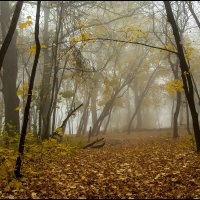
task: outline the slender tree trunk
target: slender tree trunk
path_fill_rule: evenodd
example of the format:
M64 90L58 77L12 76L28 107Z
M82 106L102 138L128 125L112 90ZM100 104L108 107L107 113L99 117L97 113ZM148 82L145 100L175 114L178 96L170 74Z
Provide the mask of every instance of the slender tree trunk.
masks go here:
M174 103L175 105L174 101L175 103L174 97L173 95L172 103L171 116L171 129L173 129L174 115Z
M96 122L97 120L97 110L96 106L97 96L98 90L95 88L97 88L97 84L95 81L94 86L94 88L92 88L91 95L91 107L92 121L93 127Z
M130 97L130 87L128 87L127 94L127 110L128 108L127 113L127 121L130 121L131 117L131 110Z
M17 24L21 10L23 5L23 1L18 1L16 5L16 7L11 21L10 26L4 40L0 50L0 71L4 60L4 58L5 56L11 41L13 37L14 33L16 29Z
M89 111L87 108L86 113L86 115L84 119L83 126L82 135L86 134L88 122L89 116Z
M50 82L51 74L52 67L48 49L47 48L43 50L44 52L44 61L42 82L40 94L40 111L39 109L40 115L39 130L39 134L43 140L45 137L45 139L49 137L49 132L47 128L47 123L48 119L47 117L48 111L50 104L50 99L51 87L49 86ZM49 4L48 1L43 3L47 6L44 7L44 22L43 41L46 46L50 45L49 44L49 26L48 19L49 21L50 7L47 5Z
M47 115L47 124L45 132L48 137L50 135L49 130L50 132L50 123L52 115L52 113L56 107L56 103L57 99L58 91L57 85L58 81L58 69L59 61L57 60L58 50L58 44L59 34L61 29L61 25L63 10L63 0L61 3L60 12L58 8L57 8L58 10L57 11L59 19L58 26L56 30L56 36L55 34L54 44L55 44L52 50L53 54L52 56L53 60L54 70L53 82L51 95L50 100L50 104ZM44 137L43 137L43 139L48 139ZM54 124L54 121L53 122Z
M84 125L85 121L87 119L87 115L90 99L91 98L90 95L87 97L85 98L87 98L85 102L84 107L83 113L79 124L77 132L77 136L80 136L83 132Z
M106 121L105 127L103 133L104 134L106 134L109 122L110 122L111 115L112 111L111 113L112 110L111 110L108 116L107 123Z
M194 19L195 19L196 23L197 24L199 29L200 29L200 22L195 12L194 11L192 6L192 2L191 1L187 1L188 7Z
M117 95L119 92L120 91L116 92L106 104L102 112L98 118L96 122L92 128L92 135L98 134L100 130L101 125L106 116L108 115L112 108Z
M135 109L135 112L134 112L128 125L128 128L127 131L129 135L131 131L131 127L134 119L137 113L140 108L142 102L149 89L149 88L155 77L156 76L154 76L157 70L157 67L151 75L148 81L144 90L140 96L140 98L137 105Z
M192 135L190 128L190 123L189 114L189 110L188 106L189 108L187 101L186 102L186 118L187 122L186 125L187 131L189 135Z
M74 93L72 98L73 98L71 102L71 104L69 107L67 102L66 100L66 104L68 108L67 107L68 111L74 110L73 109L74 106L75 108L75 98L77 90L77 85L75 85ZM72 121L72 126L71 128L70 121L71 123L70 118L68 122L69 128L69 134L72 134L73 132L73 123ZM66 122L63 127L63 131L62 129L63 132L63 134L66 128L66 124L67 126Z
M177 92L177 96L176 109L174 114L174 118L173 122L174 120L173 125L173 138L177 138L178 136L178 118L180 110L181 102L181 93L179 92Z
M134 83L134 87L135 99L135 108L136 108L139 102L139 100L140 96L139 98L138 84L137 79L135 79L133 85ZM136 115L137 119L136 129L140 129L142 126L142 119L140 106Z
M35 31L35 32L36 52L32 70L31 75L30 83L29 84L28 95L24 113L23 125L22 128L20 140L18 151L18 156L16 162L15 170L15 174L16 178L18 178L22 176L21 171L22 157L24 153L24 147L27 130L27 128L29 117L29 113L31 104L32 96L32 92L34 84L35 76L38 62L40 53L40 49L39 32L39 27L40 11L41 1L38 1L37 4L36 16Z
M194 133L195 137L196 145L197 152L200 152L200 131L198 118L198 114L196 110L194 99L194 95L193 84L189 69L189 68L184 55L184 52L180 36L178 28L175 21L171 6L169 1L164 1L164 3L167 15L168 20L171 25L175 39L177 47L178 53L178 57L180 62L181 74L183 82L183 86L185 93L189 106L192 118L193 124Z
M181 103L181 93L179 92L177 92L176 99L176 106L173 118L172 117L173 121L173 138L177 138L178 136L178 119L180 111ZM179 79L179 75L178 70L179 60L177 59L175 63L172 63L171 59L170 61L170 57L168 57L168 60L170 64L174 77L174 79ZM181 35L183 35L182 32ZM174 105L174 102L173 103Z

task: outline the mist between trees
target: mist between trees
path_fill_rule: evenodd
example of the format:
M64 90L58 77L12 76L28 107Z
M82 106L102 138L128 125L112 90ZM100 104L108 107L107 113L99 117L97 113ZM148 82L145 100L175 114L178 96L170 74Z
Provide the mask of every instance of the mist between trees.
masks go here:
M172 138L177 138L180 134L179 130L186 129L188 134L192 134L196 143L196 150L200 152L200 135L198 114L199 110L199 61L200 57L199 40L200 26L198 13L199 3L183 1L172 2L130 1L121 2L87 1L22 1L18 2L2 1L0 5L1 45L0 55L1 81L0 112L1 132L11 137L20 136L19 152L15 172L16 177L20 177L21 157L24 151L25 140L27 132L42 140L65 135L82 136L88 138L88 143L93 138L104 136L108 133L119 133L125 135L132 134L136 131L145 130L170 129Z

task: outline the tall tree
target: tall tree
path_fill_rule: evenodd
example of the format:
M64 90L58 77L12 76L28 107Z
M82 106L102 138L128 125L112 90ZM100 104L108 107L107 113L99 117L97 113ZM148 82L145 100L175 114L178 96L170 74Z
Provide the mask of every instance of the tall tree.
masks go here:
M5 56L11 41L15 31L19 17L21 10L21 9L23 5L23 1L18 1L16 5L16 6L11 22L9 29L7 33L4 41L0 50L0 71L4 60L4 58Z
M19 112L20 111L15 109L19 106L19 99L16 92L17 91L16 87L16 83L18 70L18 56L17 49L16 45L17 35L16 27L21 10L23 4L23 0L22 2L17 2L17 3L14 14L13 15L12 21L10 21L11 7L10 9L9 2L7 1L2 1L1 3L0 1L1 9L1 24L2 36L4 40L3 44L0 51L0 70L2 65L3 65L3 71L2 80L3 88L2 90L4 99L5 109L5 131L11 136L13 135L15 131L18 132L20 131ZM7 26L10 24L10 27Z
M164 3L167 15L168 20L171 25L177 48L178 52L178 56L180 64L181 74L181 75L183 82L183 86L185 93L189 106L192 118L193 124L194 133L195 137L197 152L200 152L200 131L198 118L198 114L196 110L194 99L194 95L193 84L191 76L189 69L184 53L183 45L182 44L180 35L178 27L175 21L171 6L169 1L164 1Z
M48 118L47 119L48 110L50 103L50 93L51 89L49 86L51 76L51 72L52 68L51 61L48 48L47 48L45 49L44 50L44 64L43 68L42 81L40 93L40 100L39 119L39 135L43 137L41 138L48 138L48 132L46 132L46 130ZM50 9L49 2L44 2L44 22L43 41L46 46L50 45L49 44L49 21Z
M21 171L22 156L23 156L24 151L24 147L26 134L29 117L29 113L31 104L32 96L32 92L34 84L35 76L38 62L40 53L40 49L39 32L39 27L40 11L41 1L38 1L37 4L36 16L35 31L35 32L36 52L32 70L31 75L28 92L29 95L28 95L24 113L23 125L22 128L20 140L18 151L18 156L16 161L15 174L16 178L18 178L22 176L20 171Z

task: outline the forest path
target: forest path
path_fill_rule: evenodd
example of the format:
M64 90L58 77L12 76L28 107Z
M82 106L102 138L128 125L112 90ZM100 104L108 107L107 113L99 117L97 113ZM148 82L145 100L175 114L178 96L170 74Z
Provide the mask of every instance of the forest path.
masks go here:
M69 198L148 198L191 198L200 197L200 155L194 152L191 140L187 137L183 137L179 139L175 140L165 137L150 137L150 140L144 140L138 139L138 143L118 145L113 146L108 144L99 149L78 149L64 159L59 159L59 155L50 162L47 166L36 163L32 166L29 166L38 171L30 174L30 170L25 175L28 179L19 191L8 193L3 197L26 198Z

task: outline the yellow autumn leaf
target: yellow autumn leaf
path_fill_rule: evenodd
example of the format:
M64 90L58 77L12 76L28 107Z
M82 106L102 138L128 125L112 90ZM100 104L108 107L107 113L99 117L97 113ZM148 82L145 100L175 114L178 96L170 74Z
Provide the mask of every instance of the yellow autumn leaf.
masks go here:
M23 87L27 87L28 86L28 82L24 82L23 85Z
M125 194L128 196L132 196L132 193L129 192Z
M55 132L58 133L62 131L62 127L58 127L60 128L57 128Z
M20 29L23 29L27 26L26 22L20 24Z
M82 41L83 40L89 40L90 38L90 37L89 33L85 33L81 34Z
M83 47L87 44L85 42L82 42L81 46Z
M48 47L44 44L41 44L41 48L43 49Z
M22 185L22 183L21 182L17 180L13 180L10 184L10 186L16 190L19 190Z
M21 109L21 107L19 106L15 108L16 111Z
M29 21L25 22L27 26L30 26L34 23L32 21Z
M10 169L14 167L14 165L12 161L8 160L5 161L6 166Z
M81 39L77 37L74 37L70 38L70 41L73 43L79 42L80 40Z
M31 47L28 51L32 54L35 54L36 52L36 48Z
M17 91L17 95L22 95L23 94L23 90L19 89Z
M174 80L167 83L166 84L166 89L167 89L169 93L174 93L183 91L183 82L181 80L177 79Z

